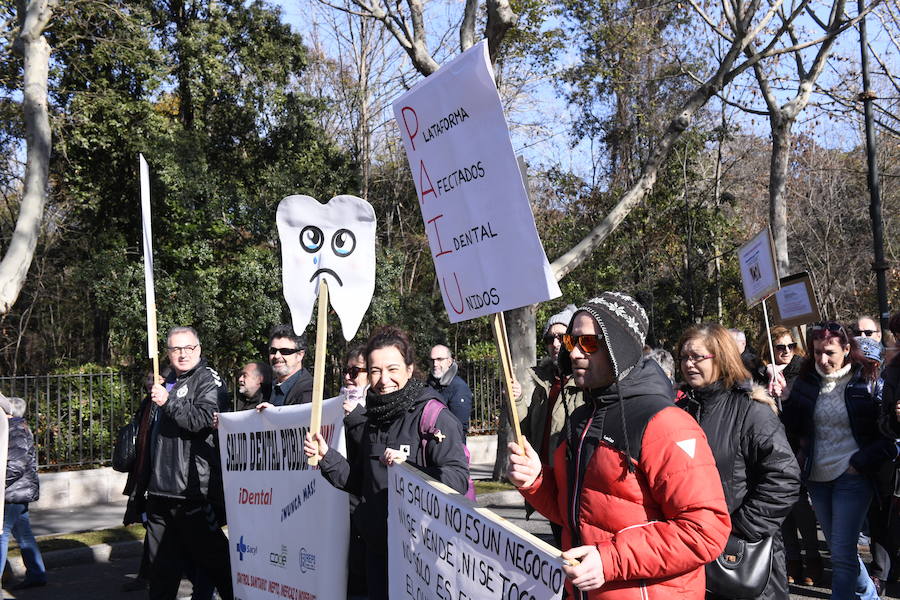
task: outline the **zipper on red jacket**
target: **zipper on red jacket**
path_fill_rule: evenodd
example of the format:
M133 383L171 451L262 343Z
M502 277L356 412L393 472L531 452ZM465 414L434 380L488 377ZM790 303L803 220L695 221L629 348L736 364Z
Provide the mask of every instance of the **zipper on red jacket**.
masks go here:
M583 479L579 476L583 449L583 444L589 429L594 419L593 414L588 420L580 437L576 457L576 466L571 508L570 517L570 523L572 527L573 541L577 540L579 546L582 542L577 520L577 512L578 500L580 493L579 481ZM582 600L587 597L582 590L578 589L578 595Z

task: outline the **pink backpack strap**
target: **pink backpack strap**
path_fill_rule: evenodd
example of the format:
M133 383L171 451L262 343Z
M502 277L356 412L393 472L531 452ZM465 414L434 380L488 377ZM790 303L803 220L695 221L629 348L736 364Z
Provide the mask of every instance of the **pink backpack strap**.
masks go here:
M428 440L432 438L439 431L436 424L440 412L447 407L439 400L435 398L431 398L427 402L422 412L419 425L420 447L423 466L427 466L427 459L425 450Z

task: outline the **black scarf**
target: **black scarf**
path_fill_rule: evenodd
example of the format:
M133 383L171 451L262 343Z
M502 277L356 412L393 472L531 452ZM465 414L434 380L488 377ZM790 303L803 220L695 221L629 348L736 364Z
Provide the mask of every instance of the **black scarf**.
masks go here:
M417 379L410 379L404 387L397 391L382 395L375 394L370 387L367 393L366 406L366 416L368 420L380 428L393 422L415 404L427 384Z

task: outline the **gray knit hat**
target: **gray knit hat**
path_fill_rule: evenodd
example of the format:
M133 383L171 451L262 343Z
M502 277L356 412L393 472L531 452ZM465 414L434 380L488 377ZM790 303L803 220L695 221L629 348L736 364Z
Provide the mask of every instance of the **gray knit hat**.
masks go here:
M640 361L643 355L643 349L649 325L649 321L645 310L632 296L619 292L604 292L598 296L579 306L576 312L587 312L596 320L600 328L610 356L617 381ZM569 360L567 355L564 359Z
M573 304L569 304L560 312L551 316L546 323L543 333L545 336L551 327L556 324L560 324L568 328L570 322L576 310L576 306Z

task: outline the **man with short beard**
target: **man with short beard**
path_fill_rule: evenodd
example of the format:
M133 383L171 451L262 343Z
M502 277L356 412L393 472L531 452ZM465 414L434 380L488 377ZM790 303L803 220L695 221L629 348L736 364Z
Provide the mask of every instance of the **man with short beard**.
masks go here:
M312 390L313 382L311 374L303 368L302 363L307 347L305 337L296 335L290 325L280 324L271 329L268 347L269 362L272 368L274 379L274 383L269 402L273 405L278 406L310 403L312 399Z
M235 410L239 411L253 409L263 402L268 402L271 391L272 381L272 370L269 365L260 361L254 361L244 365L238 376L238 389L239 395L236 401Z

